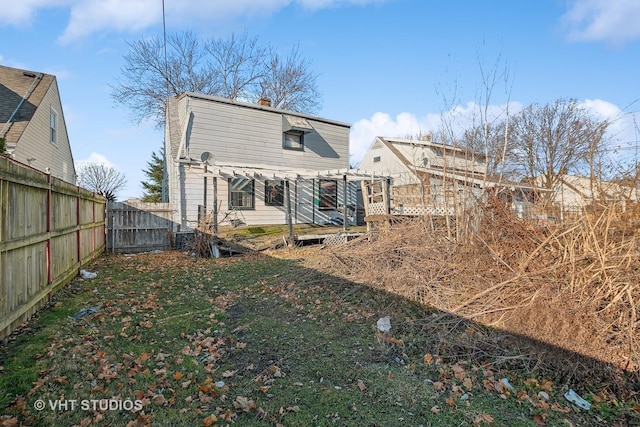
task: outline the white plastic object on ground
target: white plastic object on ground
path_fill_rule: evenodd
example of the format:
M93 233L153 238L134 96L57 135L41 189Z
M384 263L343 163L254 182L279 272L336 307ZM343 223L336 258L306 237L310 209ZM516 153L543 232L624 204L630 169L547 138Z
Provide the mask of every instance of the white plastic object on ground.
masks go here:
M565 398L569 401L586 410L590 410L591 404L585 400L580 396L573 390L569 389L564 395Z
M384 316L386 317L379 318L377 322L377 327L379 331L384 332L388 332L391 328L390 317L388 316Z

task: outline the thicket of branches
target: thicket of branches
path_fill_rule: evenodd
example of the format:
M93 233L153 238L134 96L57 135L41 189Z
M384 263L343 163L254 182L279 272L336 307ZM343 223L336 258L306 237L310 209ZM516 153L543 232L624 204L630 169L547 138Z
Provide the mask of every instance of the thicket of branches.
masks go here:
M97 163L87 163L76 166L78 185L103 196L109 201L116 201L118 194L126 185L127 181L125 175L116 168Z
M312 71L310 61L305 59L296 45L285 57L271 46L261 44L258 38L245 33L238 35L233 34L228 38L212 38L203 40L190 31L166 35L166 52L164 39L160 37L146 38L129 43L129 52L124 56L125 64L121 71L121 76L112 87L112 99L129 109L132 119L137 122L148 119L152 120L160 127L164 122L164 110L167 96L176 96L187 91L245 101L254 102L263 97L270 99L273 107L309 114L316 114L321 106L321 95L316 83L317 74Z

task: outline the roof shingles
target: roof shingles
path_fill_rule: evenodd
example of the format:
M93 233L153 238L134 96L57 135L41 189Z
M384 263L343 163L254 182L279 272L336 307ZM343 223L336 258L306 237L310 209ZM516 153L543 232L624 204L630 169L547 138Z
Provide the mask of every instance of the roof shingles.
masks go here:
M42 101L54 80L53 75L2 66L0 64L0 137L4 137L7 143L16 144Z

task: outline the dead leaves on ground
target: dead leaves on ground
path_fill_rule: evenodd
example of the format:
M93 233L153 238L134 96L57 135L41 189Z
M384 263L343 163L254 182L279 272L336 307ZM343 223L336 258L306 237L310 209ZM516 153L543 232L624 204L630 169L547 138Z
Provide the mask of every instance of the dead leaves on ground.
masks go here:
M436 368L439 377L431 383L436 392L435 399L444 398L444 406L454 408L461 404L470 407L474 391L481 387L486 391L493 393L505 400L515 399L516 405L529 404L533 410L537 411L531 419L539 425L546 425L549 411L565 414L571 413L571 408L567 406L561 401L553 401L551 396L555 387L551 380L531 378L522 381L521 387L515 388L507 378L496 378L495 372L487 367L469 367L466 362L445 363L441 358L436 358L429 354L424 354L423 359L424 366L430 368ZM474 418L474 424L490 423L494 422L493 416L486 414L480 414ZM436 414L442 411L442 405L434 405L431 409L432 413Z

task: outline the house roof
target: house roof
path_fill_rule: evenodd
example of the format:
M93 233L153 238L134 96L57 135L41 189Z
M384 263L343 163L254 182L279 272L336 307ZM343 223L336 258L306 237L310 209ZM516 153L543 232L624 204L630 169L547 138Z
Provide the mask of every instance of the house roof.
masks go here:
M592 194L592 188L596 194L595 193L595 198L616 199L621 196L625 196L635 200L636 196L635 188L623 186L618 183L595 180L592 182L590 178L574 175L562 175L558 181L580 194L583 198L590 199L594 198L594 194Z
M438 169L431 166L426 166L416 165L403 155L401 151L394 146L395 144L413 145L440 148L461 153L469 154L467 150L443 144L439 144L428 141L422 141L407 139L402 139L381 137L377 137L407 168L415 173L421 172L474 185L477 185L482 187L517 188L521 190L531 190L546 191L525 183L519 183L507 180L499 176L492 176L477 172L472 172L466 173L462 171L448 170ZM484 154L472 153L479 158L484 158Z
M351 128L350 124L338 121L317 117L311 115L285 110L275 108L268 106L246 102L220 97L190 92L185 92L177 97L178 101L184 97L187 97L215 102L247 108L274 112L280 114L286 114L291 119L297 118L308 119L334 125Z
M55 79L55 76L43 73L20 69L12 68L0 65L0 137L4 137L7 143L17 143Z
M437 143L430 141L410 139L397 138L383 137L376 137L384 143L389 144L395 144L428 147L438 148L446 151L450 151L454 152L463 153L470 155L476 158L484 158L485 155L481 153L475 153L471 152L467 149L446 144L441 143Z

